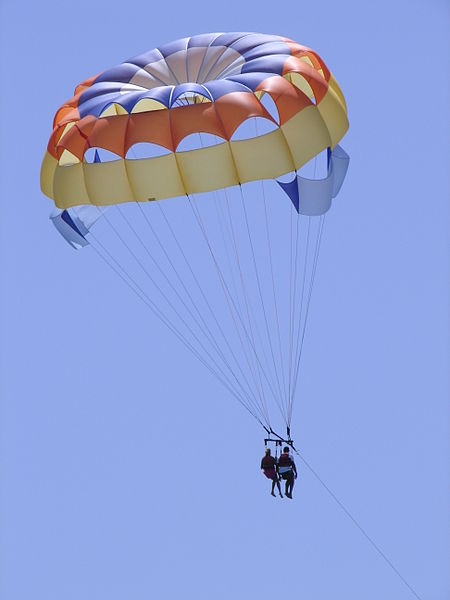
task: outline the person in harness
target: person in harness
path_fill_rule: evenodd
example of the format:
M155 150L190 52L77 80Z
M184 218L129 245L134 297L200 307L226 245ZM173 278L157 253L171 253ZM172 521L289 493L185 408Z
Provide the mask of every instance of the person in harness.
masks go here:
M282 479L286 481L285 488L285 493L286 497L292 499L292 493L294 485L294 482L297 477L297 471L295 463L292 457L289 453L289 448L290 447L286 446L283 448L283 452L280 456L278 460L278 472Z
M265 451L265 455L261 461L261 468L264 474L267 478L272 480L271 495L275 497L274 489L276 484L281 498L283 497L281 490L280 483L277 470L277 462L275 458L271 455L271 451L268 447Z

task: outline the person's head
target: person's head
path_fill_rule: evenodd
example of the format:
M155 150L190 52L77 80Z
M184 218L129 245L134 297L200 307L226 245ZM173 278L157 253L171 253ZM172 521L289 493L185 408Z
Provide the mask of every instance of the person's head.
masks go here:
M271 452L270 448L266 448L265 453L267 456L270 456Z
M289 453L289 448L290 447L286 446L283 448L283 452L285 453Z

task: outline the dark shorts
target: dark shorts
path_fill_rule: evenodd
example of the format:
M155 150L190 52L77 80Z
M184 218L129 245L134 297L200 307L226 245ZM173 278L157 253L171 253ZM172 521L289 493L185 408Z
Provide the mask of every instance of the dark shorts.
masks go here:
M288 471L283 473L282 472L281 477L282 479L287 481L291 480L294 476L294 475L293 471Z

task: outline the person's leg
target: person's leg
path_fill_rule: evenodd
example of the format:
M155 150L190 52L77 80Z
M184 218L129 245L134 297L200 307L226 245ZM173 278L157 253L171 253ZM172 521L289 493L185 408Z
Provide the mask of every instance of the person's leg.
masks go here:
M289 491L291 498L292 496L292 495L294 484L295 479L294 474L291 470L290 474L289 485Z
M279 493L280 497L283 497L283 495L281 491L280 481L278 477L277 476L276 481L277 486Z
M276 496L275 495L274 491L276 482L276 478L275 477L272 479L272 483L271 494L272 496Z
M285 474L286 482L285 493L288 498L292 498L291 492L292 490L291 486L292 474L293 473L289 472Z

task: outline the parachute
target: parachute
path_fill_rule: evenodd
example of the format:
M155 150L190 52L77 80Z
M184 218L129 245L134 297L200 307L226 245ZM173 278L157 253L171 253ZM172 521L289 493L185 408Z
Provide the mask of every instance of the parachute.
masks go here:
M290 431L308 315L326 214L344 181L350 158L338 144L348 129L347 109L342 91L321 57L309 48L282 36L253 33L213 33L184 38L139 55L78 84L73 97L57 111L41 170L41 190L56 203L51 218L56 228L74 248L90 247L110 267L270 434L280 430L280 423Z

